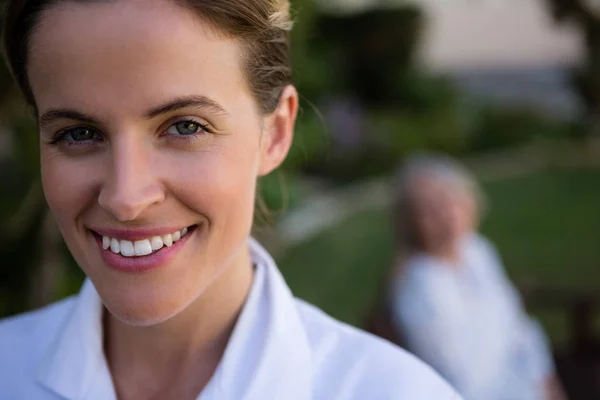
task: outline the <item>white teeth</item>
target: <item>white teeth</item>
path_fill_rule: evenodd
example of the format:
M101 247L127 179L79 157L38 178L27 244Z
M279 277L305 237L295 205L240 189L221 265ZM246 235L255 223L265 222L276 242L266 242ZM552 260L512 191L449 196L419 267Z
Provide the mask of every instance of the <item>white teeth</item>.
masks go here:
M120 246L119 241L113 238L111 240L110 247L111 251L116 254L119 254L120 252Z
M119 244L120 244L120 251L122 256L128 257L132 257L135 255L135 251L133 242L125 240L121 240Z
M151 254L153 250L151 244L149 240L145 239L146 240L137 241L134 243L134 247L135 255L138 256L142 256Z
M163 241L161 237L156 236L151 239L151 247L153 251L160 250L164 245Z
M109 250L116 254L120 254L125 257L144 256L152 254L152 253L161 249L165 246L170 247L176 242L189 233L188 227L181 230L162 236L157 236L147 239L139 240L134 242L126 240L120 240L106 236L102 236L102 248L105 250L111 249Z

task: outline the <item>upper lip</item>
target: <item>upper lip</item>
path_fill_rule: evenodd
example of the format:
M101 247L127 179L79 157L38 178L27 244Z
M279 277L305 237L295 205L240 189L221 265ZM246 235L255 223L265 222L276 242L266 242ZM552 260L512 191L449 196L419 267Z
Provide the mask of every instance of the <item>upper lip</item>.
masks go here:
M128 228L124 229L112 228L88 228L93 232L101 236L105 236L116 239L133 241L147 239L157 236L162 236L179 231L190 226L182 226L180 227L170 227L136 228Z

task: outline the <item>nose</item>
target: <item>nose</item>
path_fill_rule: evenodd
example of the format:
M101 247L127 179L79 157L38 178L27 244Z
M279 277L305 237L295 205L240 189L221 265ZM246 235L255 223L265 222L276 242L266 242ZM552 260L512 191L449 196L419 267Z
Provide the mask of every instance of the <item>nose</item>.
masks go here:
M109 212L120 222L129 222L140 218L149 208L162 202L165 198L164 188L152 165L151 156L151 151L145 149L143 143L136 143L135 139L126 137L112 143L110 154L110 171L101 188L98 200L100 206Z

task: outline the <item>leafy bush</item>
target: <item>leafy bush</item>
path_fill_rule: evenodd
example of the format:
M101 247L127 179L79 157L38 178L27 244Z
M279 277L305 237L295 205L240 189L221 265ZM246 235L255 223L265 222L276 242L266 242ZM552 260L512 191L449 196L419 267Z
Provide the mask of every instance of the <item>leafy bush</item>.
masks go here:
M473 152L491 150L517 146L531 141L537 137L573 136L577 134L577 125L567 122L558 120L530 109L522 108L518 109L494 108L482 108L473 113L471 140L468 149Z

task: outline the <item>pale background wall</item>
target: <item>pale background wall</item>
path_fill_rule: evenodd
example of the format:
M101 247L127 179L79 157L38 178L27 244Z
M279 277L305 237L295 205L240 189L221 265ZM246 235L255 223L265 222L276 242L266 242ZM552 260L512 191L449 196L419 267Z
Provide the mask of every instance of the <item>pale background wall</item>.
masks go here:
M552 19L544 0L317 0L323 9L333 13L352 13L375 7L392 7L407 1L424 6L428 23L419 57L422 67L431 71L450 75L467 94L502 105L521 104L530 105L554 114L572 118L580 115L582 107L569 85L569 69L581 62L584 54L582 37L575 27L564 25L558 26Z

